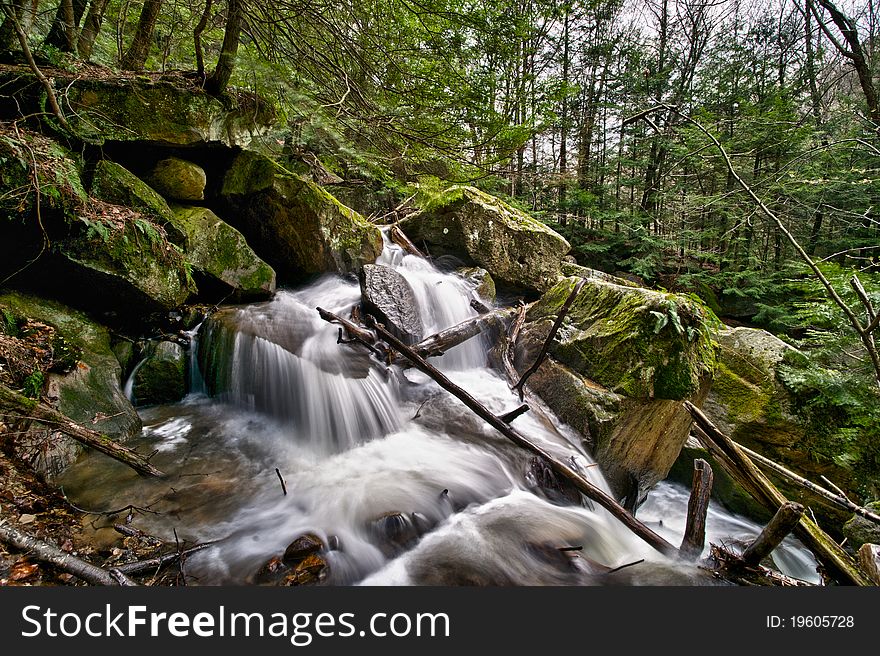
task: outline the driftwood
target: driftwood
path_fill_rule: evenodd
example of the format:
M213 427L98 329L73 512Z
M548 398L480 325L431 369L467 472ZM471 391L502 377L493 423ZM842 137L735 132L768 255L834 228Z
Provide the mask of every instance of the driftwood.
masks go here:
M880 546L870 543L866 543L861 546L858 552L859 562L875 586L880 586Z
M412 347L413 351L423 358L440 356L451 348L460 344L484 332L500 326L514 314L515 310L508 308L503 308L470 318L424 339Z
M123 564L116 567L114 569L126 575L131 575L140 573L149 570L155 570L174 562L181 558L215 545L212 541L207 543L199 544L181 551L176 551L159 556L135 562Z
M390 227L389 236L392 242L401 247L405 251L410 254L418 257L425 258L425 254L413 244L413 243L399 227L396 223Z
M688 401L683 404L694 419L698 428L696 434L706 447L733 479L751 494L754 499L773 512L789 501L757 467L749 458L730 438L725 435L695 406ZM872 585L850 556L810 518L804 515L795 529L796 535L823 565L830 575L842 583L863 586Z
M788 502L782 505L770 521L752 543L748 545L741 555L743 561L748 565L757 565L774 550L799 522L805 510L804 506L795 502Z
M496 349L497 357L508 381L509 387L515 386L519 376L514 364L514 349L520 332L524 323L528 306L522 305L517 309L516 316L510 327L508 334L500 334Z
M50 564L93 585L110 586L137 586L125 574L117 569L109 571L96 566L63 551L57 547L17 529L5 523L0 523L0 540L18 549L25 551L36 560Z
M736 442L737 447L755 461L767 467L783 477L798 484L828 501L841 508L852 512L880 525L880 516L864 507L857 504L849 499L838 489L840 493L836 494L800 476L781 465L766 457Z
M517 445L543 458L557 474L569 481L583 494L603 507L634 533L654 548L667 556L674 557L678 554L678 549L627 512L611 497L588 481L583 475L522 435L495 415L466 391L455 384L411 349L368 315L367 322L383 340L409 360L415 368L429 376L444 389L454 395L476 414Z
M695 459L691 494L689 499L686 526L683 539L680 548L682 555L690 559L697 559L702 554L705 544L706 519L711 491L714 480L714 473L708 462L702 459Z
M586 282L582 277L577 283L560 310L544 343L535 361L523 375L516 384L513 389L518 391L521 401L523 398L523 387L528 378L536 371L537 371L547 354L548 350L571 306Z
M529 411L530 407L526 404L523 404L515 409L500 416L499 415L499 419L505 423L509 424L524 413Z
M356 341L367 347L374 354L383 361L387 359L388 354L380 349L376 346L376 339L373 333L335 314L320 307L315 308L323 320L332 323L336 323L342 326L345 331L351 336L352 340ZM342 340L341 333L337 343L349 343L345 340Z
M28 398L0 384L0 408L5 408L30 419L49 424L55 429L69 436L79 442L129 466L141 475L160 477L164 476L163 472L152 465L141 455L102 434L74 422L65 415L47 405Z

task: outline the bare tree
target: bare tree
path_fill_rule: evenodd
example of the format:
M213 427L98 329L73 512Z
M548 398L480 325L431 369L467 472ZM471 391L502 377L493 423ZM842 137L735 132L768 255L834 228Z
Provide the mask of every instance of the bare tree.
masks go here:
M132 41L121 62L121 66L124 70L139 71L144 68L152 41L152 37L164 0L146 0L140 15L138 27Z

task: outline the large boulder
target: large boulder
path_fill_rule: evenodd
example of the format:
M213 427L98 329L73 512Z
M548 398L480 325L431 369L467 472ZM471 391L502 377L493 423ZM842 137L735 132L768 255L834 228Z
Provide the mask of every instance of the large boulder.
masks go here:
M141 427L140 419L123 392L121 385L121 368L111 348L108 330L84 314L56 302L16 292L0 294L0 310L4 316L26 331L48 330L48 338L43 348L51 351L52 364L45 370L45 383L42 392L57 409L75 421L117 440L123 441L138 433ZM15 442L17 452L43 473L54 476L75 459L80 450L79 444L48 426L34 423Z
M592 279L586 281L549 349L550 355L527 383L562 419L581 433L600 465L615 495L620 498L634 494L642 500L650 488L668 474L688 436L691 418L680 402L686 399L700 404L707 392L715 362L712 314L691 299ZM515 365L521 374L530 367L537 356L561 308L577 282L577 278L564 278L530 309L516 349Z
M358 271L364 264L373 262L381 254L383 242L380 230L360 215L342 204L315 183L288 172L268 158L251 151L243 151L236 157L224 178L221 193L221 203L226 207L229 220L244 234L248 241L275 270L282 281L295 281L311 275L329 272L345 273Z
M149 177L149 181L152 187L167 198L180 201L197 201L204 200L204 195L207 182L207 177L204 169L195 163L175 157L169 157L159 161L153 169Z
M150 217L150 219L163 227L171 241L182 247L186 235L174 225L174 215L166 200L155 190L120 164L105 159L99 161L96 166L90 191L92 195L111 204L122 205L138 211Z
M395 270L387 266L366 264L361 271L360 282L365 312L373 315L388 328L390 332L410 346L423 339L423 331L421 315L412 288L403 276Z
M880 524L859 515L853 515L843 526L842 531L844 535L848 539L850 548L857 549L862 545L867 543L880 544ZM880 514L880 501L869 503L864 506L874 514Z
M161 341L155 344L151 344L144 360L136 369L133 375L132 395L137 406L171 403L181 400L186 394L187 355L179 344L168 341Z
M254 253L240 232L223 221L209 209L201 207L174 206L172 224L185 235L184 249L188 260L193 266L194 274L199 280L200 291L204 294L216 290L223 298L233 294L236 300L255 300L269 297L275 291L276 277L274 270Z
M560 272L561 261L570 249L569 242L542 223L495 197L469 186L453 186L425 205L420 211L403 220L399 226L415 242L425 244L432 256L451 255L461 258L468 264L485 268L498 284L520 290L545 291L554 285Z

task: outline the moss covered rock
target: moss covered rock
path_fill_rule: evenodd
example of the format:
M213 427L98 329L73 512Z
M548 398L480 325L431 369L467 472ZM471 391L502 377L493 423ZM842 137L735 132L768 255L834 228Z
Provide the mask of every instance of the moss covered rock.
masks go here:
M88 214L82 215L80 228L54 247L60 259L62 282L67 295L76 296L83 305L112 309L122 315L140 315L173 309L183 304L197 290L182 251L168 241L162 231L144 216L127 208L91 203Z
M845 523L842 530L844 536L848 538L850 548L857 549L862 545L867 543L876 544L880 544L880 525L868 519L862 517L858 515L855 515ZM866 508L875 514L880 514L880 501L866 504Z
M59 351L54 357L70 360L70 369L65 373L50 371L46 374L45 396L63 413L75 421L123 442L140 431L140 419L121 389L121 368L111 348L108 331L84 314L56 302L17 292L7 292L0 295L0 308L3 314L51 325L58 333L53 348ZM39 471L51 475L57 474L75 458L80 449L78 443L53 430L51 426L33 425L15 442L20 454L32 463Z
M225 297L231 293L239 300L255 300L269 297L275 290L276 278L274 270L254 253L240 232L223 221L209 209L200 207L174 206L173 224L186 236L184 248L188 261L194 266L194 275L205 280L198 284L203 295L214 289Z
M453 186L424 204L421 210L401 222L401 228L415 242L425 244L432 255L453 255L488 270L497 283L517 289L544 291L553 286L560 272L561 259L570 251L570 244L561 236L524 212L514 208L495 197L469 186Z
M159 161L154 168L149 177L150 185L168 199L183 201L196 201L203 200L207 179L204 169L196 164L176 157L169 157Z
M261 255L276 271L280 279L287 281L297 280L310 275L328 272L356 272L363 264L373 262L382 251L383 243L379 229L314 183L287 172L271 160L251 151L243 151L236 158L224 178L220 199L228 210L227 216Z
M109 203L126 206L147 215L165 229L169 239L177 245L182 245L185 235L174 224L172 211L164 198L145 182L122 166L109 160L100 160L96 166L91 189L92 195Z
M132 393L136 405L141 406L176 402L182 399L186 393L187 358L184 349L178 344L168 341L162 341L151 345L145 359L137 368L133 375Z
M589 279L572 305L549 351L556 359L611 391L636 398L680 400L694 397L709 379L715 366L714 315L701 304L691 298L644 289L627 287L595 279ZM551 324L577 283L578 277L561 278L528 312L526 330L534 330Z

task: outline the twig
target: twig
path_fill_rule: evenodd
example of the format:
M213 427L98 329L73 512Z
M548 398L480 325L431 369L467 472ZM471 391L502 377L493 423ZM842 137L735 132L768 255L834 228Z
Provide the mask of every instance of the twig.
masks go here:
M635 561L621 565L617 567L611 569L605 574L611 574L621 570L644 562L644 559L640 559Z
M539 368L547 354L548 350L571 306L586 282L582 277L577 283L560 310L546 339L535 361L532 365L522 376L513 389L519 393L520 400L523 400L523 387L527 379Z
M140 561L119 565L115 569L125 574L132 575L151 569L158 569L168 564L177 560L182 556L186 556L215 545L217 542L208 542L193 546L183 551L177 551Z
M287 494L287 490L284 479L283 478L278 467L275 468L275 473L276 473L279 480L282 488L283 494L285 497Z

